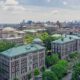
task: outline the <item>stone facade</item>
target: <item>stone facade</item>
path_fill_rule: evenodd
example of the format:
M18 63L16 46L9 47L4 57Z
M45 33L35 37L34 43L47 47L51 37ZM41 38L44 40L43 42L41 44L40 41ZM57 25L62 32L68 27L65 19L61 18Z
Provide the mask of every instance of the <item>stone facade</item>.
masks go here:
M80 38L76 36L73 36L69 35L71 36L68 35L67 37L63 38L63 40L60 39L52 42L52 52L54 53L58 53L61 59L67 59L69 56L69 54L75 51L80 52Z
M28 77L29 74L31 74L31 76L32 80L33 80L34 76L34 74L33 73L35 68L39 68L41 70L42 67L45 66L45 48L41 49L39 49L35 51L31 51L30 53L24 52L26 53L21 53L21 54L16 56L8 57L6 55L2 54L0 54L0 68L2 72L0 74L0 80L13 80L15 77L19 79L20 80L29 80ZM9 55L9 52L8 53Z

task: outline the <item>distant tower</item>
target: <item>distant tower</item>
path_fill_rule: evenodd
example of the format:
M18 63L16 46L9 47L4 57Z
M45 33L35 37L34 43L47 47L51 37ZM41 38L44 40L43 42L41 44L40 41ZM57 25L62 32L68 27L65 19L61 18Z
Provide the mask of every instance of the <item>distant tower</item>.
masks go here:
M22 23L23 27L25 24L25 20L23 20Z
M61 24L58 20L56 23L59 27L60 28L63 26Z
M23 30L23 26L25 25L25 20L23 20L20 24L20 25L19 29L22 30Z

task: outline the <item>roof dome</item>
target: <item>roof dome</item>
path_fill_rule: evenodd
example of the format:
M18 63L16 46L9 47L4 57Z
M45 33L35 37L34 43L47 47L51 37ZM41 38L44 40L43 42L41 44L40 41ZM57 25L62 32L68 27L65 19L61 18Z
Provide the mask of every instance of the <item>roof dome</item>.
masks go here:
M37 44L43 46L44 45L41 39L37 38L36 37L33 41L33 44Z
M9 27L5 27L7 28L3 28L3 32L12 32L16 31L16 29Z
M42 40L38 38L36 38L32 41L35 42L41 42L42 44Z

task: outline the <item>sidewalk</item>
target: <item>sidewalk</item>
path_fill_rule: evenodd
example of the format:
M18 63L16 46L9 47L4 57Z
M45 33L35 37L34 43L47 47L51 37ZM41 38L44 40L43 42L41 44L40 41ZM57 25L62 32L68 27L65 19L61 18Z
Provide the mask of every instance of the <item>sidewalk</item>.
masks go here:
M70 73L61 80L71 80L72 73Z

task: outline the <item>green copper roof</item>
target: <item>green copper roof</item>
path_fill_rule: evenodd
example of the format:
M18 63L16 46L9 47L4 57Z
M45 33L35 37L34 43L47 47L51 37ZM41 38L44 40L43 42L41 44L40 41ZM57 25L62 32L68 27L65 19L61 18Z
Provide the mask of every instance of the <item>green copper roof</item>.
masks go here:
M75 39L64 38L62 39L64 40L60 39L53 41L53 43L66 43L74 40Z
M52 42L53 43L61 43L59 44L64 43L65 43L78 39L80 39L80 37L73 35L62 35L63 37L63 39L59 39Z
M0 54L4 55L8 57L12 57L17 56L23 54L24 54L27 53L25 54L35 51L37 51L45 48L41 46L36 44L28 44L30 45L25 45L17 47L12 48L5 51Z
M79 37L75 35L66 35L67 38L72 37L70 38L76 39L80 39L80 37ZM64 37L65 39L65 35L63 35Z

